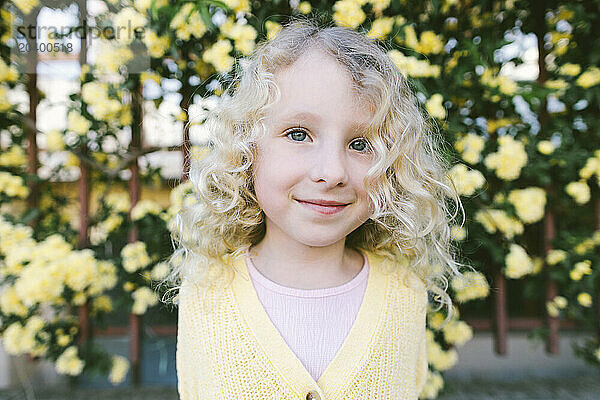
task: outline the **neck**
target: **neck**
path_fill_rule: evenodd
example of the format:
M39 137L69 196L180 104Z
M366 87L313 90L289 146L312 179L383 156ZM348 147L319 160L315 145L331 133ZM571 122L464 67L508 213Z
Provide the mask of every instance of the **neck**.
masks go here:
M262 241L250 249L250 256L256 268L267 278L283 286L304 289L314 289L338 286L347 282L359 273L363 265L363 258L359 252L345 247L345 238L335 243L325 246L310 246L294 240L273 240L267 233Z

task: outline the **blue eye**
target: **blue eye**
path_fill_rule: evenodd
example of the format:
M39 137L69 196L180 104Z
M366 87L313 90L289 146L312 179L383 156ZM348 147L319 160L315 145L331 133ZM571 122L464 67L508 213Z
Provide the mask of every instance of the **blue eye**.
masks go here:
M298 129L291 131L285 135L290 138L294 141L297 141L302 142L307 137L307 133L301 130L296 130Z
M350 145L352 149L357 151L364 152L368 151L370 148L369 144L367 140L363 138L361 138L353 141ZM358 147L352 146L356 143L360 144L359 145Z

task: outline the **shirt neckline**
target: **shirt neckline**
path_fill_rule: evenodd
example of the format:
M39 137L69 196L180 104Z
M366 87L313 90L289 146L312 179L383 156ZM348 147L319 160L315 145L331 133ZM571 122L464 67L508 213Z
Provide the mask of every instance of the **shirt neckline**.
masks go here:
M359 251L363 258L363 266L359 273L355 275L352 279L338 286L314 289L304 289L285 286L277 283L268 278L259 271L254 264L249 254L249 250L247 248L245 256L248 272L253 281L263 287L270 291L289 296L305 298L319 298L338 295L345 293L353 289L362 283L368 278L369 272L369 264L367 256L362 252Z
M247 265L242 254L233 261L232 266L235 271L232 288L236 303L247 325L262 349L269 357L274 366L279 370L286 382L301 395L309 390L316 390L322 398L339 398L351 379L351 375L357 367L372 344L372 338L380 328L379 319L383 318L385 300L388 290L389 278L383 270L383 258L370 252L365 252L370 266L365 294L356 318L343 344L318 380L316 382L308 371L287 344L270 319L259 299L249 276Z

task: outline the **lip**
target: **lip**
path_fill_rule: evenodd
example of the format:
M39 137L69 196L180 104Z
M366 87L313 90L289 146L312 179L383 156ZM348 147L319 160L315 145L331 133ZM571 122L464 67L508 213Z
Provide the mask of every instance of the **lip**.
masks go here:
M347 205L351 202L341 202L329 200L315 199L303 199L305 200L295 199L298 201L315 204L317 205L328 206L342 206Z
M343 203L334 201L322 200L303 200L295 199L298 203L307 208L322 214L328 215L335 214L344 210L349 203Z

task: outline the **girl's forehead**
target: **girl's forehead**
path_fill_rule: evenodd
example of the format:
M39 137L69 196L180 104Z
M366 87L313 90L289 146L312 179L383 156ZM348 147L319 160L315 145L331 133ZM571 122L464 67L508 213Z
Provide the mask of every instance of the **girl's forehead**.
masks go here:
M346 112L346 117L365 119L370 115L370 108L363 96L359 94L348 69L333 57L319 49L313 49L301 55L295 62L288 66L280 69L275 74L275 81L280 93L279 101L274 104L272 116L278 118L296 116L302 117L308 114L321 115L342 110Z

